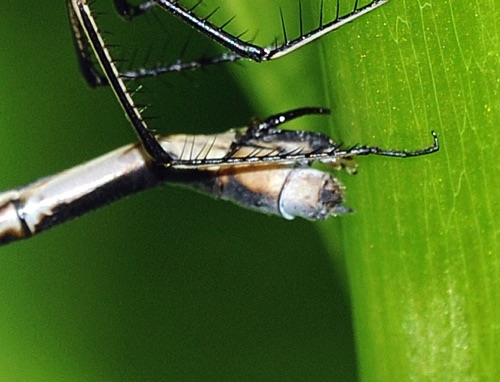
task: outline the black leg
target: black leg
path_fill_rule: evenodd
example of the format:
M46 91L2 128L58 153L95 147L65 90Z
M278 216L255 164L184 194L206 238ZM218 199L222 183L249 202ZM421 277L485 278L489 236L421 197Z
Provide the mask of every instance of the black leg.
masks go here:
M282 45L264 48L244 41L238 36L234 36L224 31L224 28L229 22L221 26L216 26L208 21L209 16L202 18L192 12L200 2L189 9L182 7L177 1L165 0L149 0L137 5L132 4L127 0L113 0L117 11L121 16L129 20L148 12L157 4L210 38L229 49L232 53L227 53L220 56L212 57L186 62L178 61L168 65L159 64L152 68L141 68L129 70L119 74L125 79L134 79L158 76L167 73L198 69L202 67L228 62L233 62L242 59L250 59L256 61L265 61L275 59L285 55L303 46L384 4L390 0L373 0L368 4L358 9L358 0L354 4L353 10L347 14L340 16L338 3L335 20L323 24L323 2L321 3L320 22L319 27L307 33L303 32L302 17L302 8L299 0L300 34L298 38L288 41L283 16L282 22L284 41ZM70 11L70 20L73 31L74 40L80 67L86 81L93 87L107 84L106 77L100 73L92 59L91 51L80 25ZM67 0L68 4L73 0Z
M227 32L221 27L215 25L208 21L208 17L204 18L199 17L190 9L185 8L176 1L164 0L154 0L160 7L177 17L203 34L222 45L234 53L244 58L259 62L272 60L288 54L332 31L388 2L390 0L374 0L362 7L358 7L358 1L356 0L352 11L342 16L338 15L339 9L337 4L337 15L335 19L326 23L321 23L319 27L307 33L303 33L297 38L288 41L283 21L282 23L284 31L284 44L273 47L261 47L242 40L242 39Z
M284 130L276 128L285 123L302 116L319 114L324 115L330 114L330 110L326 108L307 107L303 108L295 109L271 116L261 122L256 120L251 123L246 129L236 134L235 139L226 157L227 158L233 158L238 151L243 147L251 147L255 148L254 156L260 156L264 162L281 162L291 162L295 159L298 163L304 160L309 163L315 160L320 155L334 151L338 146L335 142L326 135L314 131L292 130ZM269 153L263 156L262 153L267 149ZM249 156L248 161L253 161ZM270 147L273 151L269 152Z
M335 154L340 157L351 157L357 155L374 155L395 157L404 158L414 157L431 154L440 150L439 142L437 134L433 131L431 131L433 138L433 145L425 148L413 151L395 150L388 150L382 149L378 147L366 146L358 146L350 148L346 150L336 150Z
M165 151L149 129L140 112L134 103L131 95L122 79L116 66L104 42L89 8L86 0L68 0L67 3L70 15L70 19L78 21L78 27L80 32L85 32L89 45L92 49L106 77L109 84L115 92L118 100L135 130L145 150L157 164L170 165L172 161L171 156Z
M94 63L93 58L92 49L89 45L85 32L82 28L73 8L71 5L71 0L67 0L67 7L70 24L72 31L72 35L80 70L86 82L92 87L96 87L104 85L107 85L108 82L105 76L102 74Z
M305 33L303 29L302 18L302 7L299 0L299 16L300 36L292 40L288 39L283 15L280 11L284 43L270 47L261 47L242 40L240 36L236 36L224 31L224 27L229 24L230 20L220 27L208 21L212 13L203 18L196 15L193 11L202 2L200 1L188 10L176 1L168 0L149 0L137 5L133 5L127 0L114 0L116 11L123 17L130 20L149 11L157 4L162 8L177 17L203 34L227 48L230 52L217 57L205 58L188 62L178 62L168 65L159 64L152 68L141 68L127 71L121 74L126 79L134 79L148 77L153 77L167 73L198 69L202 67L228 62L232 62L242 59L248 59L259 62L273 60L290 53L349 22L350 22L384 4L390 0L373 0L365 6L358 8L358 0L354 0L353 11L341 16L339 0L337 0L337 12L334 20L326 23L323 22L323 1L321 2L319 27L309 32Z
M175 63L167 65L159 64L152 68L142 68L127 70L120 73L121 77L128 80L159 76L167 73L180 72L192 70L197 70L205 67L228 62L235 62L241 60L242 57L232 53L226 53L219 56L202 58L192 61L176 61Z

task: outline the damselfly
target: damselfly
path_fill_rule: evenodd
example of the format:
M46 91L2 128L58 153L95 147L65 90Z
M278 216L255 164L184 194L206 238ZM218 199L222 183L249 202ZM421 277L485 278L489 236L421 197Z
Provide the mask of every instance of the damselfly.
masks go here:
M29 237L57 224L81 215L93 209L138 191L153 187L164 182L177 182L203 191L216 197L233 201L247 207L291 219L297 216L315 220L350 212L349 208L343 205L344 195L342 185L328 173L309 166L314 162L320 162L338 169L344 167L353 170L352 160L355 155L379 155L405 158L433 153L439 149L437 137L433 131L434 143L430 147L415 151L388 150L367 146L344 147L323 134L303 131L282 130L278 126L292 119L309 114L328 114L330 110L322 108L301 108L272 116L263 121L255 121L245 128L214 135L186 135L154 136L149 130L126 85L125 80L151 74L148 70L120 72L107 48L86 0L68 0L67 4L81 66L87 80L95 85L107 83L111 86L140 139L140 144L126 146L87 163L21 188L0 194L0 244ZM227 33L174 2L162 0L148 1L141 6L135 7L122 0L114 0L122 14L133 17L157 4L231 50L230 54L211 62L247 58L263 61L281 57L350 21L384 4L388 0L376 0L358 10L357 1L351 13L324 24L310 33L302 33L295 41L286 39L283 45L270 48L257 47ZM92 51L96 57L104 76L92 64ZM156 72L179 69L156 67ZM197 64L187 64L186 69Z

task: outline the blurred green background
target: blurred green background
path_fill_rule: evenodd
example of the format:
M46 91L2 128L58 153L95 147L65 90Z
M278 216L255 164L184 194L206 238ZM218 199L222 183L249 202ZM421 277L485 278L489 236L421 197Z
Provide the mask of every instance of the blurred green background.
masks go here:
M287 221L257 214L183 189L166 186L127 199L27 241L0 248L0 380L74 381L101 380L276 380L302 378L326 380L334 376L352 381L355 374L354 347L348 299L315 225L305 221ZM0 5L2 46L0 57L0 136L1 169L0 190L18 186L80 163L136 139L110 89L89 90L78 71L63 1L38 2L28 5L10 1ZM137 97L152 103L153 126L164 133L185 132L217 132L246 124L256 112L225 66L144 83L144 91ZM193 34L162 11L138 21L137 28L119 20L108 1L93 5L104 12L99 21L111 42L125 45L115 53L129 57L138 49L136 65L160 59L174 60L189 39L186 59L210 52L212 43ZM283 102L284 109L301 106L300 101ZM244 72L249 64L242 64L237 70ZM122 38L121 32L133 28Z
M330 106L333 116L304 118L291 126L326 132L348 144L360 143L410 149L430 145L432 128L438 132L444 147L438 155L404 161L382 158L361 158L358 176L338 175L347 186L347 203L357 214L316 224L267 217L169 185L137 195L34 238L0 248L0 380L70 381L173 380L177 381L284 380L494 380L499 377L500 269L498 241L498 121L498 40L494 0L466 5L457 1L420 3L393 0L390 4L293 55L273 63L230 65L145 81L137 99L152 104L147 113L156 118L151 125L160 132L216 132L247 123L252 115L262 116L301 106ZM62 170L136 139L110 89L89 90L78 72L63 2L38 2L28 5L8 0L0 6L0 82L0 189L7 189ZM186 59L218 51L214 46L159 10L131 25L116 18L109 1L93 2L108 41L118 45L113 52L134 66L177 58L187 42ZM278 6L282 6L290 36L298 34L297 1L205 1L198 11L205 13L220 3L221 9L213 18L217 23L237 14L230 28L263 45L281 35ZM320 1L303 4L305 29L317 25ZM325 18L335 14L334 4L325 3Z

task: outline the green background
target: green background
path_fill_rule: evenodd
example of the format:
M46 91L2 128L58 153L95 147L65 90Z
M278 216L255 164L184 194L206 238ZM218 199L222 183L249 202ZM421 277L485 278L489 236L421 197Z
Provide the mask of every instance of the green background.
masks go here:
M391 148L415 149L431 144L430 130L437 130L443 147L439 154L405 161L381 157L361 158L358 176L339 175L347 188L347 202L357 213L318 224L267 217L178 188L166 186L127 199L27 241L0 248L0 380L104 380L317 380L494 380L499 377L500 271L498 240L498 162L499 52L494 0L470 4L457 1L408 2L393 0L390 4L289 57L267 64L228 65L146 82L137 99L152 103L153 127L162 132L216 132L247 123L252 115L262 116L300 106L330 106L334 112L330 118L311 116L292 125L323 131L348 144L365 143ZM63 2L7 3L0 5L0 164L0 189L7 189L78 164L136 139L109 89L89 90L78 73ZM118 58L135 56L132 66L175 58L188 40L186 58L209 52L213 46L161 12L130 25L117 19L107 1L94 5L104 12L99 18ZM281 33L278 4L282 6L290 35L297 35L297 2L221 2L216 22L237 14L230 31L249 30L247 36L264 45ZM317 25L319 1L304 4L305 29ZM217 3L209 0L198 11L205 14ZM326 3L324 17L332 17L335 9Z

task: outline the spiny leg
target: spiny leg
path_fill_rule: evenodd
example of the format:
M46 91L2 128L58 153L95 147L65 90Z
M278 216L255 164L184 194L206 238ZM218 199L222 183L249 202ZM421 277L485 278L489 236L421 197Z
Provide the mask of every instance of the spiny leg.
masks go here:
M326 108L310 107L294 109L288 111L273 115L262 121L259 119L254 119L246 129L237 133L233 142L225 158L230 158L243 147L265 148L271 144L282 145L291 143L296 144L296 148L290 152L277 149L275 154L283 156L295 154L299 161L302 157L304 148L300 145L305 144L309 153L313 151L319 152L331 148L334 143L328 136L320 133L309 131L283 130L276 128L285 123L302 116L319 114L324 115L330 114L330 110Z
M77 17L71 6L72 0L67 0L67 6L72 35L80 70L87 84L93 88L108 85L107 77L101 73L99 66L93 59L92 49ZM225 53L219 56L205 57L191 61L184 61L178 60L170 65L159 64L152 68L142 68L126 70L119 73L123 79L130 80L151 77L156 77L168 73L195 70L208 66L222 64L220 63L240 61L241 57L233 53ZM147 12L151 7L157 5L153 1L147 2L137 6L132 5L124 0L115 0L116 7L121 15L125 18L130 19L134 17Z
M70 15L70 20L78 21L78 30L81 34L82 30L87 37L88 43L92 48L97 59L108 81L136 132L145 150L157 164L163 164L168 165L172 162L172 158L162 147L155 137L149 130L147 125L142 117L140 112L134 102L108 50L98 29L94 18L86 0L68 0L67 4Z
M71 0L67 0L67 7L70 24L72 32L73 41L77 56L79 66L84 78L88 85L94 88L100 86L109 84L108 83L106 76L101 73L94 63L93 59L92 48L89 44L88 40L78 18L71 5Z
M336 15L335 19L327 23L323 22L323 0L321 2L319 27L307 33L304 33L302 14L302 6L299 0L299 27L300 33L298 38L292 40L288 39L283 15L280 8L280 14L284 40L282 45L276 44L272 47L261 47L242 40L240 36L232 35L223 29L231 22L232 18L219 27L208 20L218 8L211 12L208 16L202 17L196 15L194 11L201 2L201 0L189 9L182 6L177 1L165 0L149 0L137 5L133 5L127 0L114 0L117 11L123 17L129 20L148 12L157 4L203 34L227 48L230 52L219 56L204 58L188 62L179 61L169 65L158 64L153 68L141 68L127 71L121 74L127 79L133 79L158 76L167 73L198 69L202 67L228 62L234 62L244 58L259 62L272 60L293 52L301 47L375 9L389 1L390 0L373 0L365 6L358 8L358 0L354 0L354 6L351 12L340 17L340 0L337 0Z
M214 12L203 18L196 15L193 11L202 1L197 2L194 6L188 9L175 2L167 0L149 0L137 5L133 5L127 0L114 0L116 10L123 17L130 20L149 11L157 4L180 19L230 50L230 52L214 57L208 57L186 62L180 60L168 65L159 64L152 68L141 68L124 71L119 75L128 80L149 77L153 77L168 73L193 70L212 65L228 62L233 62L243 59L250 59L256 61L266 61L278 58L290 53L299 48L375 9L389 1L390 0L373 0L368 4L358 9L358 1L356 0L352 11L346 15L340 16L340 7L339 0L337 0L337 11L335 19L328 23L323 23L323 0L321 4L319 27L308 33L303 33L302 14L302 7L299 0L299 12L300 34L298 38L292 40L288 40L283 16L280 11L285 44L278 46L263 48L242 40L240 36L236 36L224 31L224 27L228 25L232 18L221 26L216 26L207 20ZM83 33L78 23L73 20L70 15L74 38L81 69L87 82L93 87L106 84L106 79L96 69L93 64L88 46L82 37Z
M385 149L375 146L356 146L346 149L342 149L342 144L337 143L324 134L310 131L296 131L288 130L270 129L263 132L261 136L257 139L244 135L235 142L241 146L261 147L267 147L263 144L275 143L277 146L286 143L297 143L297 149L292 149L284 152L277 150L277 153L263 158L263 162L267 162L286 163L294 160L296 164L305 163L320 162L326 164L332 165L337 169L344 168L351 174L357 173L352 161L355 156L368 155L373 155L406 158L416 157L436 153L440 148L438 136L434 131L430 131L434 141L432 145L421 149L410 151L403 150Z
M326 115L330 114L330 110L327 108L306 107L306 108L293 109L286 112L273 115L261 122L253 123L249 126L245 133L240 136L238 144L246 145L253 145L257 146L259 140L263 142L278 141L285 142L290 141L307 142L312 151L319 153L321 152L330 154L330 158L334 157L347 159L357 155L374 155L407 158L431 154L439 151L439 142L437 134L433 131L431 131L433 138L433 145L422 149L412 151L398 150L389 150L374 146L355 146L343 151L338 143L336 143L325 134L309 131L281 130L276 127L301 116L315 114ZM321 157L316 157L316 160L322 161ZM329 161L325 155L324 161Z
M190 61L177 60L173 63L169 64L158 64L154 67L143 67L135 69L131 69L120 72L120 76L124 79L129 80L151 77L155 77L169 73L196 70L209 66L216 65L228 62L236 62L243 58L235 53L227 52L218 56L208 57L202 57L198 59ZM108 85L107 77L102 74L93 59L92 49L89 45L88 41L77 17L74 12L68 11L73 40L80 69L84 78L88 85L94 88L99 86ZM121 16L128 20L148 12L148 11L157 4L152 0L138 5L133 5L125 0L114 0L117 11ZM71 10L71 0L67 0L68 10Z
M233 62L242 59L248 59L259 62L272 60L288 54L308 44L326 34L333 31L350 22L372 11L391 0L373 0L365 6L358 8L358 0L355 0L352 11L344 15L340 16L340 0L337 0L336 13L335 19L327 23L323 22L323 0L321 2L319 27L307 33L304 33L302 14L302 6L299 0L299 21L300 35L296 39L288 40L283 14L280 9L281 22L283 33L284 43L280 45L276 44L271 47L261 47L242 40L240 36L232 35L223 29L231 22L232 18L219 27L208 20L218 8L213 11L207 16L203 17L197 16L194 12L195 8L200 4L201 0L190 8L183 7L178 1L164 0L149 0L137 5L133 5L127 0L114 0L115 7L121 16L130 20L151 10L156 4L180 19L203 34L227 48L230 52L220 56L205 58L188 62L179 61L169 65L158 64L153 68L140 68L126 71L122 74L124 78L129 79L158 76L167 73L198 69L202 67L228 62Z
M237 135L237 139L235 145L258 147L263 144L268 144L272 142L279 143L291 143L296 142L299 148L302 143L307 143L307 149L310 154L314 152L319 153L337 146L334 141L324 134L312 131L294 130L287 130L279 129L278 126L297 118L308 115L329 115L331 110L327 108L309 107L305 107L291 110L270 116L263 121L258 120L254 120L243 133ZM297 148L297 155L299 151Z
M162 0L153 0L162 8L177 17L203 34L222 45L231 51L244 58L259 62L272 60L288 54L332 31L337 29L343 25L352 21L388 2L390 0L374 0L362 7L358 8L358 0L355 1L355 5L352 11L342 16L339 15L338 10L339 5L337 0L337 14L334 20L326 23L321 23L319 27L307 33L302 34L296 39L288 40L283 23L285 41L282 45L271 47L261 47L242 40L240 37L232 35L224 30L224 26L220 27L215 25L207 20L210 16L203 18L196 15L192 9L188 9L179 4L178 1Z
M356 172L352 161L356 155L374 155L404 158L414 157L436 153L439 149L439 142L436 132L431 132L434 140L433 145L425 148L413 151L397 150L389 150L374 146L356 146L346 149L342 149L342 144L337 143L324 134L311 131L282 130L274 128L263 130L261 135L257 138L253 138L252 133L246 133L254 127L250 125L246 130L235 134L234 140L225 156L216 158L200 157L185 159L175 159L172 165L200 168L214 166L234 166L251 164L255 165L276 164L304 166L313 162L318 162L330 165L337 169L344 168L352 174ZM215 142L207 142L208 153L211 147ZM291 110L292 115L297 110ZM242 152L249 152L243 156ZM319 108L315 110L324 110Z
M335 154L339 157L352 157L358 155L373 155L394 157L405 158L414 157L431 154L440 150L439 142L437 134L433 131L431 131L433 138L433 145L422 149L412 151L398 150L389 150L374 146L355 146L351 148L344 150L336 150Z
M330 149L338 157L349 157L357 155L373 155L397 157L404 158L413 157L431 154L439 151L439 142L437 134L433 131L430 132L433 137L433 145L422 149L412 151L398 150L389 150L374 146L357 146L344 150L340 150L340 145L336 144L327 136L323 134L309 131L281 130L275 127L302 116L315 114L326 115L330 114L330 109L326 108L306 107L291 110L268 117L263 122L251 124L247 130L244 136L265 141L270 135L293 134L296 140L308 140L312 147L314 147L313 140L324 142L328 142L328 144L321 144L324 150Z
M163 64L159 64L151 68L142 67L144 68L133 69L122 71L120 74L121 77L128 80L139 79L150 77L156 77L168 73L196 70L210 66L230 62L235 62L240 60L243 58L233 53L225 53L219 56L201 58L191 61L184 61L178 60L174 63L165 65Z
M228 62L235 62L244 58L235 53L227 52L217 56L207 57L201 57L195 60L189 61L178 60L170 64L158 64L154 67L144 67L128 70L121 72L121 76L128 80L151 77L156 77L168 73L195 70L209 66L216 65ZM146 1L138 5L134 5L127 0L114 0L115 8L118 14L127 20L132 20L136 17L147 13L156 6L156 2L153 0ZM202 2L199 0L194 6L189 9L192 11ZM223 25L229 24L230 20Z

